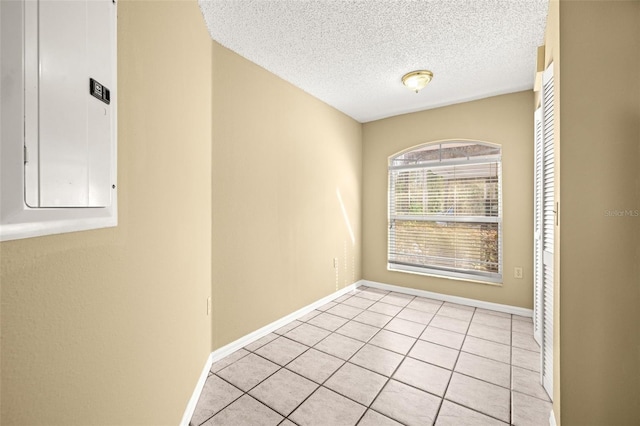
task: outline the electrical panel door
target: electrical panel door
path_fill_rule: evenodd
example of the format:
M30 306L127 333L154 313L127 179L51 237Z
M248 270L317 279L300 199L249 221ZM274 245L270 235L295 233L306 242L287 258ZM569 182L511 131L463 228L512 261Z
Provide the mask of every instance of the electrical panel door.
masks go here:
M112 0L39 0L25 2L25 202L31 208L106 207L111 206L115 177L115 74L116 6Z

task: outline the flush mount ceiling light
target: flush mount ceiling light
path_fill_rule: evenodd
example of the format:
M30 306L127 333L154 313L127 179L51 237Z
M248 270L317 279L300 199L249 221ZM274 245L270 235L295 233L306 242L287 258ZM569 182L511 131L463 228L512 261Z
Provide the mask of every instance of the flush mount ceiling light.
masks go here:
M433 72L426 70L416 70L418 71L413 71L406 74L402 77L403 84L411 90L417 93L427 85L431 81L433 77Z

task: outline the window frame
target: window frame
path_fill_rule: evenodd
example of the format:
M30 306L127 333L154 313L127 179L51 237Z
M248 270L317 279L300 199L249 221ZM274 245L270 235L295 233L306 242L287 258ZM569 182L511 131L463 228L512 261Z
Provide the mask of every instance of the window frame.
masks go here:
M416 145L391 155L388 159L387 176L387 270L395 272L401 272L494 285L503 285L503 239L502 160L502 146L499 144L476 140L462 139L452 139L424 143ZM423 216L399 215L392 215L392 200L395 200L394 189L392 185L392 172L398 170L425 169L436 166L440 167L484 163L497 163L497 181L498 201L497 216L458 217L454 216L430 215L428 219ZM444 267L435 265L427 266L419 266L390 261L391 255L392 231L394 220L413 220L429 222L464 223L497 223L498 241L497 247L498 255L498 272L468 270L464 271L448 269ZM449 144L459 144L480 145L500 149L498 154L488 156L470 157L442 162L442 148ZM408 153L421 150L426 147L439 145L440 154L438 160L421 162L416 164L398 165L393 165L394 160Z

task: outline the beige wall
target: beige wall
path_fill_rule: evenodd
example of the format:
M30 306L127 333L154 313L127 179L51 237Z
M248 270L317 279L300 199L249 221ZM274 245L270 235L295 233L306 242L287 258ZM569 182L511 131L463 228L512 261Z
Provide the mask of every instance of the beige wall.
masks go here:
M533 92L527 91L399 116L363 124L363 279L526 308L532 308L533 186ZM387 169L389 156L403 150L423 143L448 139L471 139L496 143L502 145L503 171L503 237L504 284L500 286L437 278L387 270ZM524 279L513 279L514 266L524 267Z
M560 116L562 123L560 138L560 171L562 198L560 209L560 342L561 420L563 425L640 425L640 217L605 215L608 210L640 210L640 37L640 1L561 2L559 8L559 39L561 59Z
M360 268L361 125L348 117L218 44L213 42L212 254L213 320L214 348L222 346L360 279ZM339 258L337 272L333 267L333 258ZM342 213L340 197L347 216Z
M119 52L119 118L118 139L119 225L115 228L6 242L1 243L2 407L0 422L4 425L146 425L178 424L210 350L211 318L206 316L206 299L210 292L211 222L211 124L211 43L196 2L141 2L119 1Z

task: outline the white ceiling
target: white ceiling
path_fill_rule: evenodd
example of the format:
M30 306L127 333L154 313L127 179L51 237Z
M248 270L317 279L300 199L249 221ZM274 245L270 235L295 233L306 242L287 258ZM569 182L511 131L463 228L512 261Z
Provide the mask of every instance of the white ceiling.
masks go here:
M532 89L534 80L537 46L542 44L549 0L218 0L199 0L210 34L215 41L361 122L502 94ZM418 94L407 89L401 84L401 75L417 69L429 69L435 74L432 82Z

